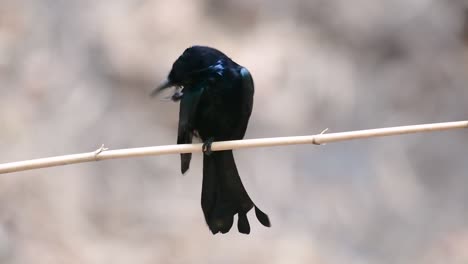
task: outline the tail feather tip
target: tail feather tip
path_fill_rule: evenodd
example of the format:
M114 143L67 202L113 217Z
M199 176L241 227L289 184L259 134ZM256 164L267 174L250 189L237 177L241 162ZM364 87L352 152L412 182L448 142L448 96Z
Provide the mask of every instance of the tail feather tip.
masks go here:
M268 215L263 212L257 207L255 205L255 213L257 218L261 224L267 227L271 227L271 224Z

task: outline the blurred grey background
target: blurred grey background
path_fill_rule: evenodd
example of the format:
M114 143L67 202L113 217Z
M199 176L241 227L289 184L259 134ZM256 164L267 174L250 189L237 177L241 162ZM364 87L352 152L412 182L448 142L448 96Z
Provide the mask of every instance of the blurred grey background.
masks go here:
M464 120L468 118L468 3L463 1L409 0L298 0L282 1L254 0L132 1L0 0L0 163L96 150L102 143L111 149L175 144L179 105L148 97L149 91L165 78L174 60L189 46L199 44L216 47L250 70L256 83L255 105L246 138L316 134L326 128L331 132L422 123ZM318 146L310 145L242 150L234 152L241 176L253 200L271 217L272 229L263 228L251 214L252 233L248 236L238 234L235 226L229 234L212 236L205 224L200 206L201 158L196 154L188 175L179 175L179 155L107 161L0 175L0 263L295 263L468 263L468 133L461 130L347 142Z

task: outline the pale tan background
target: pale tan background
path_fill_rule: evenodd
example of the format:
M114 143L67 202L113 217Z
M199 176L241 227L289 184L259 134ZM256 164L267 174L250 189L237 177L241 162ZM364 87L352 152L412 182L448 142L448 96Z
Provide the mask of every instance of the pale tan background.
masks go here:
M255 105L246 138L314 134L328 127L331 132L400 125L468 119L468 50L463 41L468 38L466 20L468 4L462 1L412 0L298 0L282 1L260 0L129 1L57 0L0 0L0 162L90 151L104 143L112 149L175 143L178 105L150 98L147 93L165 77L173 62L186 47L195 44L211 45L223 51L252 72L256 86ZM190 172L183 178L179 173L179 159L177 155L100 162L0 175L0 263L93 263L375 263L468 263L468 131L456 131L331 144L324 146L294 146L236 151L236 157L242 178L252 198L270 216L273 228L264 228L251 216L252 233L248 236L238 234L236 229L226 235L211 236L205 224L200 206L201 172L200 155L195 155Z

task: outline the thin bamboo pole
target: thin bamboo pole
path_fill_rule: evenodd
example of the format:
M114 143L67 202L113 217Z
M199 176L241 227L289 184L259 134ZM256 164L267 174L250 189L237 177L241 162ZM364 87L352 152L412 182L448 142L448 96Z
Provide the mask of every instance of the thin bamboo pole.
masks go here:
M396 135L427 132L466 128L468 128L468 121L459 121L455 122L451 122L415 125L384 128L325 134L323 133L317 135L265 138L215 142L212 145L212 151L247 148L291 145L302 144L314 144L318 145L328 143L351 140ZM171 145L124 149L113 150L109 150L103 146L97 150L92 152L44 158L15 162L0 164L0 174L64 165L102 160L135 157L198 152L202 152L202 144L183 144L179 145Z

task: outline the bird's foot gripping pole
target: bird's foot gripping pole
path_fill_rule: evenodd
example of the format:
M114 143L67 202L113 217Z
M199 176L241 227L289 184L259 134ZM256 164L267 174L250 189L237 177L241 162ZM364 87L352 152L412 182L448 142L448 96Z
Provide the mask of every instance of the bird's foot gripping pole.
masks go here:
M211 155L212 152L211 147L212 143L214 142L214 138L209 138L205 141L204 142L202 146L202 150L204 154L208 156Z

